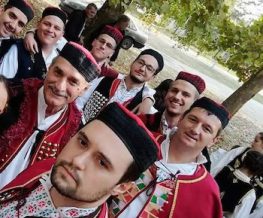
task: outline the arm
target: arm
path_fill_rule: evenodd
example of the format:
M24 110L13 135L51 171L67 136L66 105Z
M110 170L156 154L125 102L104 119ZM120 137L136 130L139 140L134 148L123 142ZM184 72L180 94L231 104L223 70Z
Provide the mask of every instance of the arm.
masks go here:
M31 29L33 30L28 31L25 36L24 40L23 40L25 48L27 48L25 49L29 51L29 52L34 54L39 52L38 46L36 41L34 37L35 31L35 29Z

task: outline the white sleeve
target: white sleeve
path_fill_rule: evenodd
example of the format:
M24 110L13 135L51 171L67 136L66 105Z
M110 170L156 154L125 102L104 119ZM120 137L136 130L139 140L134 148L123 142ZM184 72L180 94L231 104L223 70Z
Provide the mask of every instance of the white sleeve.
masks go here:
M94 91L100 82L104 77L100 77L95 79L90 82L90 86L88 88L84 93L84 94L76 99L76 105L79 110L82 111L82 110Z
M16 45L12 45L8 52L5 54L1 62L0 69L0 75L2 75L6 77L7 78L14 78L17 72L18 68L18 50Z
M216 176L219 171L221 171L224 166L225 166L230 162L238 155L244 151L247 147L242 146L237 148L236 148L229 151L224 154L219 160L217 159L213 163L213 159L212 161L211 168L211 174L213 177ZM215 155L211 154L213 155L211 156L217 156Z
M145 84L142 95L143 99L147 98L147 97L153 100L154 104L155 102L154 95L156 91L148 86L149 85Z
M245 197L241 200L240 204L239 204L236 206L234 211L231 217L232 218L248 218L251 210L256 199L255 191L253 190L252 190L248 193L247 193Z
M253 211L249 216L249 218L262 218L263 216L263 195L260 200L258 202L255 209Z

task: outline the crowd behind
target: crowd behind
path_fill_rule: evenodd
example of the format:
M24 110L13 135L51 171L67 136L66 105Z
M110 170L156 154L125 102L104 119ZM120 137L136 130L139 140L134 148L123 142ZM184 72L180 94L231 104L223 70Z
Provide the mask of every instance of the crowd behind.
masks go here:
M94 3L90 3L83 11L77 9L68 15L57 7L48 7L44 9L36 27L27 32L23 38L16 37L34 17L34 10L26 0L9 0L0 13L0 217L85 217L162 218L170 217L195 218L263 218L263 132L258 133L250 146L236 145L228 151L221 148L210 154L208 149L217 142L223 129L227 126L231 116L223 105L202 95L206 88L206 82L201 76L185 71L178 72L175 78L170 78L163 81L153 90L146 82L153 80L163 69L165 60L159 51L152 49L145 49L130 63L126 64L130 67L129 72L119 72L111 66L117 58L121 59L119 52L125 33L130 21L127 15L120 15L116 21L108 21L90 30L91 24L95 22L98 9Z

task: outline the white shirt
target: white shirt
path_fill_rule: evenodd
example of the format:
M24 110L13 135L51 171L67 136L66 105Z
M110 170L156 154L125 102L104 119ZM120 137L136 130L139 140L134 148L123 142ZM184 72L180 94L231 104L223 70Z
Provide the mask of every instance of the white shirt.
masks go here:
M0 175L0 189L10 182L21 172L26 169L30 161L30 156L33 144L34 144L38 130L35 130L31 135L27 141L26 141L21 149L15 157ZM45 113L47 106L44 99L43 87L41 87L38 92L38 124L37 128L45 131L59 118L62 113L66 108L66 107L51 116L45 117Z

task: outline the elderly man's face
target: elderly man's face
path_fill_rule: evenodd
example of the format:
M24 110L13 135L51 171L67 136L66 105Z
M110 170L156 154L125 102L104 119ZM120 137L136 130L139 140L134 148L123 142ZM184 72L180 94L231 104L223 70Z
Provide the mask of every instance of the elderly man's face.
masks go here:
M202 151L204 147L209 147L215 143L217 139L217 134L221 126L221 122L217 117L206 110L198 107L195 107L179 121L178 126L178 130L174 136L177 140L174 146L178 146L182 149L190 152L197 155Z
M50 15L48 16L46 16L38 23L37 28L37 34L38 38L43 46L54 46L61 37L63 36L64 32L64 24L62 20L56 16Z
M133 62L130 69L130 78L136 83L141 84L146 82L153 78L155 73L158 68L158 63L156 59L152 56L147 54L137 57L139 58Z
M28 20L24 13L17 8L13 7L10 8L0 13L0 37L8 37L19 34L20 32L24 27L27 24Z
M58 157L55 166L52 171L51 178L52 183L59 193L66 197L70 198L77 201L83 201L87 203L104 203L109 196L116 193L122 184L117 185L119 181L133 160L132 156L122 141L109 127L99 120L95 120L88 124L77 133L69 142L62 151ZM77 202L73 206L78 206Z
M168 114L175 115L179 115L183 114L186 110L190 108L190 107L197 98L199 95L196 88L190 83L186 81L182 80L176 80L171 83L171 84L169 89L165 97L165 105L166 111Z
M59 56L55 61L50 67L48 71L47 75L44 81L44 95L46 103L50 108L54 108L54 111L59 110L67 104L72 102L79 96L81 96L88 86L88 83L75 67L74 67L64 58Z

